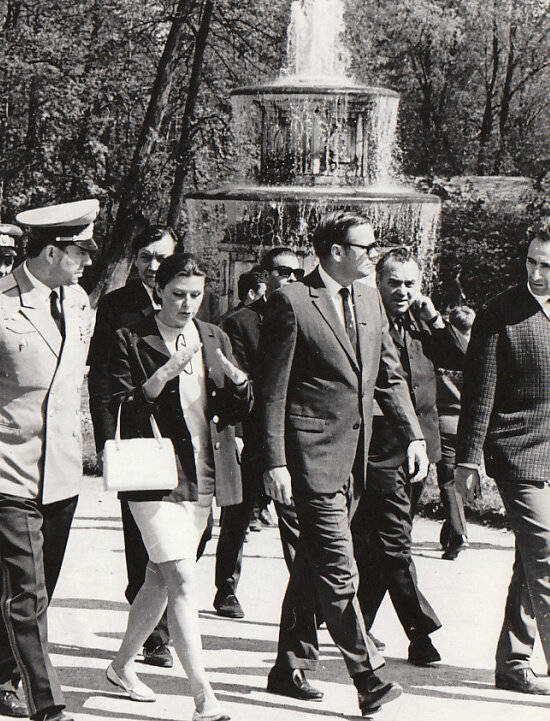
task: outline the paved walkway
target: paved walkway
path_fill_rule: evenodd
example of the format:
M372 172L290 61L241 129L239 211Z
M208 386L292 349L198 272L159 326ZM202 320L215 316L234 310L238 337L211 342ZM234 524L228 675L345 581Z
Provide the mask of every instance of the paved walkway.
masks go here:
M375 715L378 721L547 721L550 717L550 699L496 690L493 686L493 658L513 556L511 535L507 532L471 526L471 548L454 562L442 561L437 544L438 524L419 518L415 523L415 556L422 588L438 612L445 627L433 636L444 662L430 669L416 669L406 663L407 641L389 604L384 605L372 631L387 642L385 677L399 680L406 690L402 698ZM123 595L125 573L118 503L112 494L102 494L99 479L86 479L87 489L81 497L64 568L49 617L54 664L58 668L70 709L79 721L99 721L106 718L122 721L139 720L191 721L193 703L179 663L170 671L137 664L143 679L159 694L156 704L135 703L117 694L104 678L104 670L119 645L126 622L127 607ZM276 529L267 529L249 536L238 595L247 614L243 621L219 619L212 611L215 538L199 565L199 595L205 657L214 688L235 721L329 721L357 716L356 696L341 658L325 630L320 633L322 664L314 680L325 692L325 702L308 704L265 693L266 674L275 655L279 610L287 576ZM546 672L542 652L537 648L534 670Z

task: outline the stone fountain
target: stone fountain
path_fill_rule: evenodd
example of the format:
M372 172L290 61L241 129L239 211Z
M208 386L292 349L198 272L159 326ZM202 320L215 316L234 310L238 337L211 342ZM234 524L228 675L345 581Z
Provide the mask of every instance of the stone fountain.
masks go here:
M329 210L346 209L359 213L372 223L382 243L396 242L415 247L427 267L433 255L440 204L438 197L417 192L399 180L395 138L400 94L390 89L360 84L348 76L349 58L342 40L344 25L342 0L305 0L293 2L288 33L287 65L276 80L265 84L237 88L231 94L235 143L234 178L222 187L187 194L189 232L186 245L220 271L220 293L226 307L234 304L237 276L256 262L266 248L282 244L293 246L307 270L315 263L308 239L320 216Z

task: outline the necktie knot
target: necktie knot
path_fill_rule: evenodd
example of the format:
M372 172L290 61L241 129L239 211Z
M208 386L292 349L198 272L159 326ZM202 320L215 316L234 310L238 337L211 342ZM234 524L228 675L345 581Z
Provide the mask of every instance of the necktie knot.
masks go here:
M339 291L339 292L342 297L344 301L347 301L350 296L350 292L348 287L342 287Z

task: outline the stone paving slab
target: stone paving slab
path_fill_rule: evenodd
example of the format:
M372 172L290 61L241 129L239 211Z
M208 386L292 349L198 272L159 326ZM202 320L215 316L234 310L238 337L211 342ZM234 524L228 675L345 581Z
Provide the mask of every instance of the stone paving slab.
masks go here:
M470 526L471 547L454 562L441 561L437 541L440 524L422 519L415 520L415 556L421 587L441 618L444 627L432 637L444 660L429 670L412 667L406 661L408 643L389 601L384 603L372 632L387 643L384 677L397 680L406 688L403 696L372 717L379 721L541 721L550 719L550 699L496 690L493 685L493 659L513 557L513 538L509 532ZM81 497L62 574L49 615L53 662L58 669L69 708L78 721L190 721L194 705L179 662L170 670L153 668L137 662L139 675L159 694L156 703L135 703L122 696L105 680L104 671L119 645L126 624L127 607L123 594L126 581L118 502L113 494L103 494L99 479L86 479L86 488ZM199 603L206 663L216 693L235 721L328 721L358 718L356 695L340 655L326 631L320 631L321 667L311 678L326 694L322 703L307 703L268 694L265 689L267 673L275 656L280 606L287 577L276 528L249 534L239 596L247 616L242 620L221 619L212 610L215 540L211 542L198 567ZM534 661L535 671L546 673L542 650L537 646Z

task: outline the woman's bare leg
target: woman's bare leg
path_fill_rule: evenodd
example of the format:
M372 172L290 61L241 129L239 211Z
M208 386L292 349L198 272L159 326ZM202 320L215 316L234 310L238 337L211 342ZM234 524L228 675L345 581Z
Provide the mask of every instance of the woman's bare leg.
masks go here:
M202 655L202 644L199 627L197 605L194 592L195 586L195 559L183 559L159 564L168 594L168 622L171 637L176 651L189 680L198 713L204 713L212 709L218 709L219 705L206 675Z

